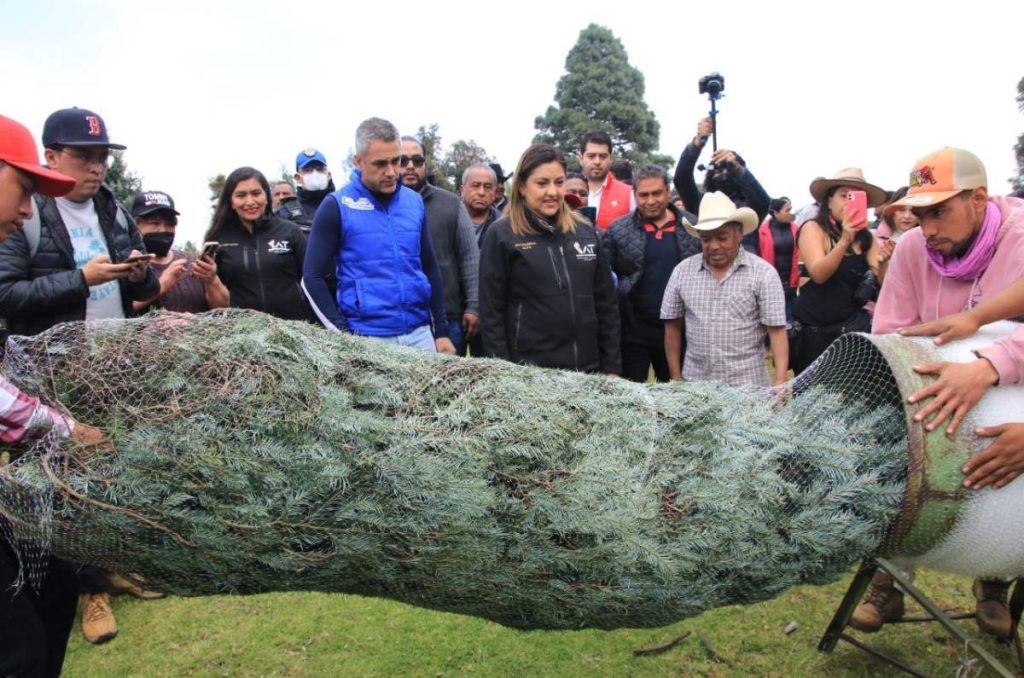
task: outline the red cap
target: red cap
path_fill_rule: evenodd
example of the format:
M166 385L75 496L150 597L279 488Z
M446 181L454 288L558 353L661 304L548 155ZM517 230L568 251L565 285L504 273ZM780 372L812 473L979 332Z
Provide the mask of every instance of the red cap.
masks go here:
M0 160L16 168L33 176L35 180L35 192L45 195L55 197L67 194L74 188L77 182L72 178L41 166L35 143L28 129L12 119L0 115Z

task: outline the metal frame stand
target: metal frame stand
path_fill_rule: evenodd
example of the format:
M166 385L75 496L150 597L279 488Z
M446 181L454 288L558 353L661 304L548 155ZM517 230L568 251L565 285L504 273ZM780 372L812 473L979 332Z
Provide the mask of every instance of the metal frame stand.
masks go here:
M952 635L963 643L965 649L973 654L997 675L1012 678L1017 675L989 653L985 647L965 632L954 620L974 618L974 613L959 613L949 614L940 609L905 577L900 569L883 558L863 561L818 645L818 651L831 654L840 639L864 651L909 674L926 678L926 675L905 664L874 649L848 634L844 630L854 610L861 600L876 570L880 568L893 577L901 589L915 600L928 612L929 616L905 617L893 623L904 623L937 621ZM1018 579L1014 585L1009 604L1013 625L1012 640L1021 672L1024 673L1024 653L1019 632L1019 625L1024 607L1024 579Z

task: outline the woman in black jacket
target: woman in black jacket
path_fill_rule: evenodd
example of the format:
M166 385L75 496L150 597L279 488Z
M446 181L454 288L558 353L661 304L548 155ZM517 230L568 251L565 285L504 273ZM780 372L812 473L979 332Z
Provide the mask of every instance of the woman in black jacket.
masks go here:
M242 167L233 171L225 181L206 240L219 242L220 248L216 256L217 274L230 291L230 307L254 309L282 318L316 321L301 287L301 281L306 239L299 226L291 222L272 215L270 208L270 191L268 181L262 173L252 167Z
M486 354L523 364L617 375L621 371L618 306L609 270L595 229L565 203L565 161L555 148L546 144L534 144L525 151L516 169L507 215L494 223L484 239L479 269L482 335Z

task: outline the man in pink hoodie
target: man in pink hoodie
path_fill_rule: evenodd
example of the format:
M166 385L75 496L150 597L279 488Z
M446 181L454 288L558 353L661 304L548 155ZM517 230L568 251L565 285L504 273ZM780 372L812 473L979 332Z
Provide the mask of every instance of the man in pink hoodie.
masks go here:
M907 196L886 208L891 211L910 205L921 226L904 234L890 261L873 320L873 333L888 333L964 311L1001 292L1024 275L1024 200L988 196L986 169L976 156L965 150L945 147L926 156L913 165ZM1024 377L1024 326L1011 335L977 351L977 359L969 363L939 363L914 367L919 373L939 375L936 381L909 397L911 403L935 396L914 418L919 422L934 414L924 427L932 431L952 416L946 432L953 433L965 415L991 385L1019 383ZM875 631L886 622L900 618L903 613L902 593L895 589L891 578L879 569L866 600L855 612L850 625L865 631ZM1009 637L1012 625L1006 602L1007 582L976 580L973 590L978 600L977 621L982 631L998 637Z

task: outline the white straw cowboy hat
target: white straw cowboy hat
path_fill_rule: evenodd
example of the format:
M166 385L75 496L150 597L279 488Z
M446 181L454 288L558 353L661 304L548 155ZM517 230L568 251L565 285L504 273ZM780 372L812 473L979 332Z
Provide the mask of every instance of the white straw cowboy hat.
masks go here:
M809 189L811 194L819 204L824 202L826 194L830 188L844 186L858 190L864 190L867 194L868 207L875 207L884 203L887 198L887 192L883 189L867 182L861 169L856 167L850 167L841 170L831 179L820 177L812 181Z
M745 207L737 208L733 202L722 192L717 191L709 193L705 193L700 202L698 221L693 225L683 222L687 232L696 237L702 232L712 231L728 223L737 223L741 225L744 236L759 228L757 214L751 208Z

